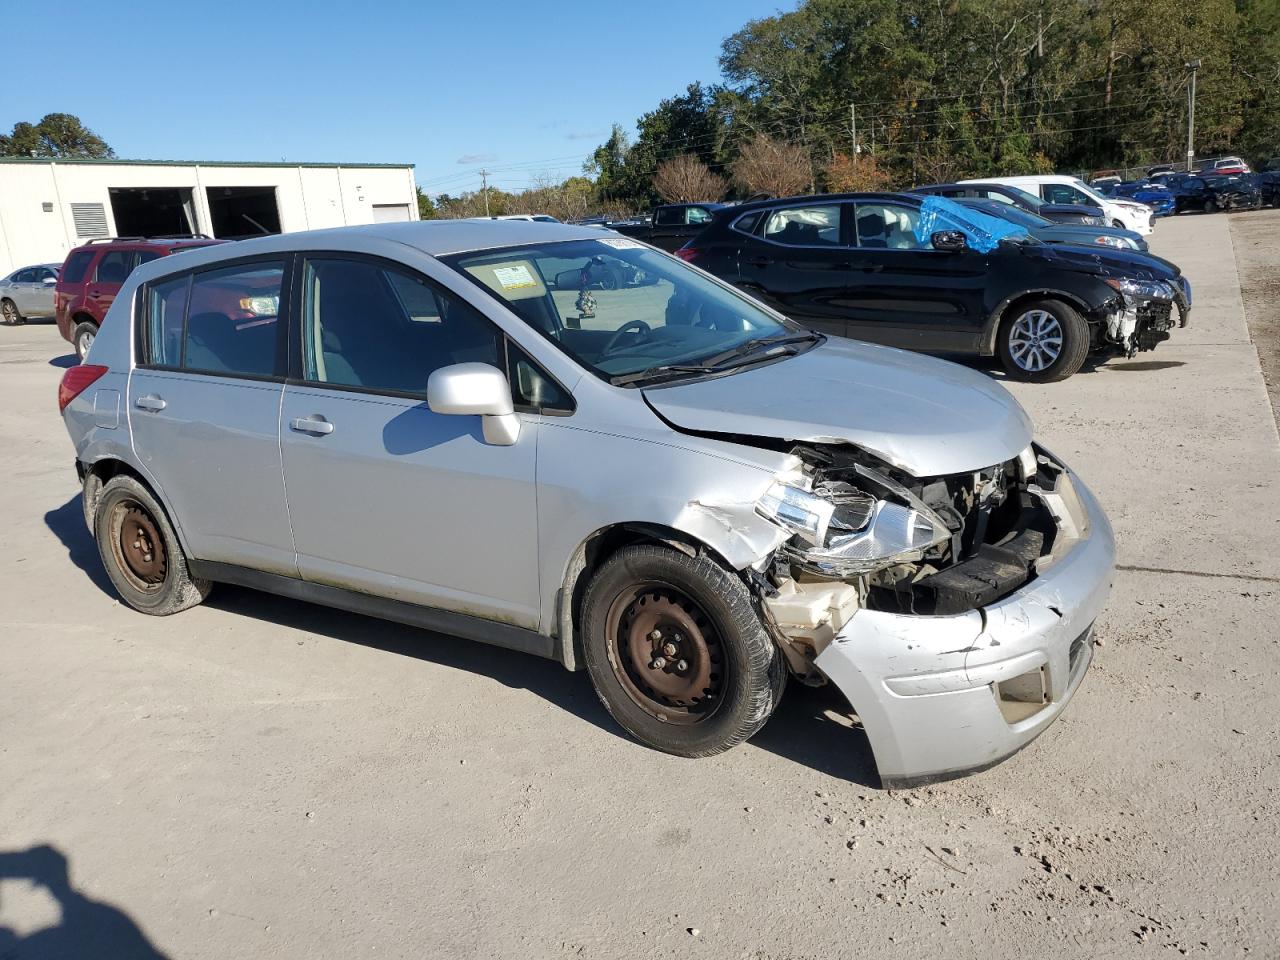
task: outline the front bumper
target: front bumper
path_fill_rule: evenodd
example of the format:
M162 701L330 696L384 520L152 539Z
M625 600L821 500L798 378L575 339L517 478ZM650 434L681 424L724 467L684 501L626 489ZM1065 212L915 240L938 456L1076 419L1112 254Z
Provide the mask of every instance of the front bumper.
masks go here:
M891 789L952 778L990 767L1026 746L1058 717L1078 687L1092 659L1091 628L1110 594L1116 547L1110 524L1090 491L1074 476L1070 477L1085 521L1081 536L1052 565L1015 593L982 609L952 616L926 617L859 609L814 662L848 697L867 733L883 785ZM1043 705L1020 717L1000 697L1011 689L1026 690L1028 681L1041 684Z

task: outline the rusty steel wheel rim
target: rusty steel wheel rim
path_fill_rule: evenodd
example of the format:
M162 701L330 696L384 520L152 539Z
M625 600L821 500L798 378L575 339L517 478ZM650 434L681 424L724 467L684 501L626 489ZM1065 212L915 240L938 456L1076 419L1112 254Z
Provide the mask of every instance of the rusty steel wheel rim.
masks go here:
M663 722L686 725L703 721L718 709L725 688L726 668L723 642L714 624L701 607L680 590L665 584L645 583L627 589L612 603L608 618L607 648L612 672L633 702L648 714Z
M158 524L146 507L131 498L116 504L112 509L109 528L111 544L118 568L134 588L144 592L157 591L164 583L168 570L167 552Z

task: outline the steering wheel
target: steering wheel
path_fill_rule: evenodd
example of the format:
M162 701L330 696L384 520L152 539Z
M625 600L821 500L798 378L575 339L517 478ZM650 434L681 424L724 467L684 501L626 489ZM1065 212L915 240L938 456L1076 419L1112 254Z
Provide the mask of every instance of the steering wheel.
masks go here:
M606 356L614 349L625 334L633 330L643 339L651 332L651 328L644 320L634 319L623 324L611 337L601 350L601 356Z

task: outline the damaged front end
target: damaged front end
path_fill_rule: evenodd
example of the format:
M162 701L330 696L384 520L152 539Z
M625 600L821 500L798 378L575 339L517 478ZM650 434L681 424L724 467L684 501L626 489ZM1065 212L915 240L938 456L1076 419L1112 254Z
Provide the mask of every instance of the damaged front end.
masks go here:
M1175 326L1186 327L1189 321L1190 307L1190 284L1180 276L1173 281L1157 280L1108 279L1104 281L1118 293L1103 309L1102 322L1095 327L1099 343L1095 345L1104 352L1131 358L1141 351L1148 351L1170 338L1170 332Z
M779 478L757 505L757 510L793 535L756 566L753 577L767 624L799 679L814 685L833 680L848 697L867 732L884 782L892 786L952 776L994 763L1027 743L1059 712L1088 665L1082 642L1107 593L1113 557L1110 529L1086 491L1083 499L1068 469L1044 451L1031 446L1015 459L978 470L919 480L849 445L806 444L791 450L803 467ZM1066 590L1053 582L1055 570L1073 568ZM1094 551L1074 550L1096 532ZM939 720L956 728L944 736L935 727Z

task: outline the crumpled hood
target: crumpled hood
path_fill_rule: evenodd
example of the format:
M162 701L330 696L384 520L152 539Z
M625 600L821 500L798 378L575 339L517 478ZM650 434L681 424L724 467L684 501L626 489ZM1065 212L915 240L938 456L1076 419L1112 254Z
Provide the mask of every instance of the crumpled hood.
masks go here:
M802 354L713 379L644 389L645 400L667 421L685 430L781 439L785 441L850 442L919 478L982 469L1014 458L1032 441L1032 421L1006 390L986 376L955 364L906 351L831 337L826 342Z
M1098 276L1148 280L1170 280L1180 276L1180 269L1173 263L1147 252L1129 251L1099 245L1049 244L1044 245L1018 248L1025 256L1053 261L1055 265L1069 269L1078 269Z

